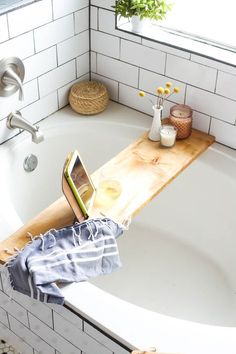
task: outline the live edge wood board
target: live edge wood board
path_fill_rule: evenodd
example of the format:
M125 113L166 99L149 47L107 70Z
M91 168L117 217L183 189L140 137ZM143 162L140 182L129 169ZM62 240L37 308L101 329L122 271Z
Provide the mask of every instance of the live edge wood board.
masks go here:
M114 179L119 180L122 186L122 192L119 198L111 205L106 207L99 205L99 199L95 202L93 215L98 216L98 210L120 222L129 216L133 217L166 186L194 160L214 142L214 137L199 131L194 130L188 139L177 141L175 146L171 148L162 148L159 143L150 141L145 133L117 155L106 164L110 171L113 171ZM9 259L10 255L5 252L5 250L14 251L14 247L21 249L29 240L27 233L29 232L34 236L43 233L52 228L60 228L72 224L74 219L74 215L64 196L52 204L10 236L0 244L0 263L3 264ZM96 185L100 173L99 169L91 175Z

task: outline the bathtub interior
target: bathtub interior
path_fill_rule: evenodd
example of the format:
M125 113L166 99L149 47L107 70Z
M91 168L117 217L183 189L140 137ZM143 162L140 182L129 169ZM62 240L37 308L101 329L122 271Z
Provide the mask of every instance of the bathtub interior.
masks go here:
M134 219L128 232L118 240L123 267L113 274L92 280L93 284L122 299L152 311L187 320L223 326L236 326L236 320L236 267L235 258L236 240L234 236L236 227L235 213L236 207L236 162L216 149L209 149L174 181ZM123 121L111 121L98 118L62 121L50 124L54 117L40 123L45 135L45 141L37 145L31 143L27 134L22 134L19 138L6 144L1 156L2 172L0 179L1 197L5 195L4 208L1 212L0 219L4 216L4 226L6 230L1 229L2 236L12 232L54 201L61 196L61 171L67 153L75 148L79 150L90 173L95 170L124 148L143 132L146 123L142 126L144 119L134 126ZM31 152L39 158L38 168L29 174L22 168L24 159ZM8 219L10 224L5 226Z
M61 176L63 167L67 154L75 149L79 151L87 168L89 173L91 173L100 167L140 135L143 130L141 127L126 126L125 129L118 123L110 123L99 120L84 120L69 122L61 131L60 127L54 126L51 128L44 127L44 122L40 123L46 139L41 144L32 144L29 137L27 135L20 138L18 142L9 142L9 147L2 156L2 169L5 173L0 176L1 185L4 186L4 192L7 196L8 201L10 200L14 207L14 211L21 222L25 223L56 200L62 195L61 184ZM32 153L38 157L38 167L32 172L26 172L23 168L23 164L25 157ZM114 138L114 131L117 133Z
M236 205L236 160L232 161L213 149L209 149L174 181L134 219L129 231L118 240L119 248L123 267L113 274L91 280L93 284L110 293L122 299L152 311L186 320L213 325L234 327L236 323L236 266L235 257L236 241L235 237L236 223L235 215Z

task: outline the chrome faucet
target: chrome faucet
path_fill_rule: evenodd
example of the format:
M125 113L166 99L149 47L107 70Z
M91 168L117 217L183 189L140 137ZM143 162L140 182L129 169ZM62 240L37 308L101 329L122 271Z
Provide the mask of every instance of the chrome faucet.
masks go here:
M19 100L22 101L24 100L23 87L23 83L19 75L14 71L13 67L9 67L5 72L3 76L2 77L2 83L7 87L15 86L17 90L18 88L19 90Z
M18 111L14 111L16 112L13 112L8 115L6 124L9 129L16 129L16 128L24 130L29 132L32 136L32 141L35 143L39 143L43 141L44 140L44 136L42 132L39 128L39 126L31 124L30 122L23 118L20 112Z
M24 100L23 89L23 84L25 72L24 64L23 63L19 58L15 57L8 57L0 60L0 96L5 97L11 96L12 95L19 90L19 100L23 101Z

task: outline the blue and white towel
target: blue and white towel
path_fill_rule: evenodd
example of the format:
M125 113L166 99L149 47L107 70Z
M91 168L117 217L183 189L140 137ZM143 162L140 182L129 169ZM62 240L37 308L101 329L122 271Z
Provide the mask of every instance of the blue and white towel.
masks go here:
M7 266L10 275L10 279L13 289L44 302L51 302L59 304L64 304L64 298L58 286L61 283L80 282L99 275L112 273L111 272L121 266L116 238L123 233L123 228L107 217L102 219L93 219L58 230L51 230L46 233L35 238L14 258L10 260Z

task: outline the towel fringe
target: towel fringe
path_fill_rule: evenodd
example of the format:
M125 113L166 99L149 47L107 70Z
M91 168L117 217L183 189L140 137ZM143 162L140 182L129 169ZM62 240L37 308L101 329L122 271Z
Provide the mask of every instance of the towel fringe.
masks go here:
M75 237L76 237L78 245L80 246L81 244L81 230L79 225L76 225L77 228L78 226L78 230L79 234L78 234L76 229L75 228L75 227L72 228L73 238L75 248L76 246Z
M94 237L92 228L91 227L91 222L89 221L85 223L89 231L89 233L88 240L92 239L92 241L94 241Z
M39 237L41 240L41 246L40 247L41 251L44 251L44 238L42 234L41 233Z
M50 235L53 241L47 248L51 248L55 246L57 242L55 232L62 231L66 229L72 229L74 247L78 242L79 247L83 242L81 231L82 227L86 226L89 233L87 240L94 240L98 235L100 225L108 227L109 229L113 231L111 227L107 221L112 220L107 216L103 215L103 218L96 218L85 221L81 223L77 222L72 225L68 227L62 228L59 230L51 229L44 234L33 236L29 231L26 236L30 239L21 249L14 247L15 252L11 251L7 248L3 250L10 256L7 261L4 265L0 267L0 274L2 275L4 292L9 296L9 300L12 300L13 296L14 286L9 270L13 265L14 262L18 255L36 239L41 238L41 243L40 247L43 252L45 249L45 236ZM130 224L131 219L129 218L120 224L115 222L122 230L127 230Z

